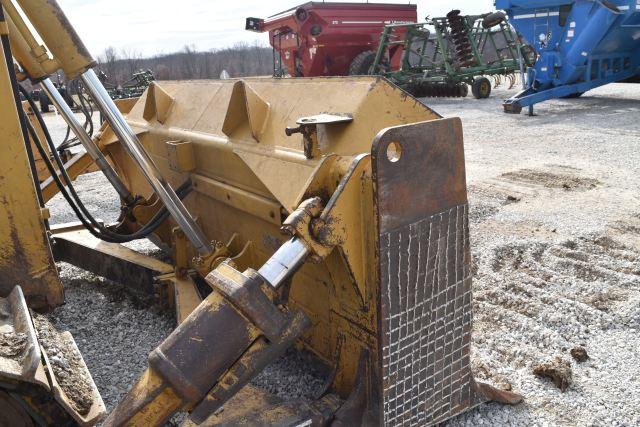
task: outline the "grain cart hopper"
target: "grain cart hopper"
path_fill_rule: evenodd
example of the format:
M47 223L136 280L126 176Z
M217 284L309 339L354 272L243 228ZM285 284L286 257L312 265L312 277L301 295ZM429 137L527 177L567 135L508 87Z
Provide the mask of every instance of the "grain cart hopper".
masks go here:
M309 2L264 19L254 18L246 18L246 30L260 32L269 32L270 43L274 50L274 76L281 77L287 75L295 77L339 76L366 74L373 61L380 35L385 25L393 23L417 23L417 10L416 5L405 4L317 2ZM394 49L394 59L399 62L400 49Z
M0 127L4 150L0 160L0 238L0 425L95 425L105 408L70 334L60 333L28 309L48 310L62 303L63 294L53 259L62 260L163 298L175 307L179 326L149 357L147 370L102 425L162 426L177 410L190 412L186 425L433 425L487 400L517 403L519 396L474 381L470 368L470 339L472 318L471 267L462 129L459 119L445 119L383 80L369 77L326 79L259 79L153 83L125 118L120 113L92 69L94 61L54 0L1 0L0 28L4 54L0 56ZM46 141L41 141L19 107L18 77L41 85L86 148L86 153L64 165L56 156L48 164L53 179L83 224L48 229L42 204L52 193L36 182L29 166L31 140L41 152L44 144L53 145L42 121ZM331 369L323 392L314 400L279 401L246 384L294 344ZM118 223L106 226L93 218L72 186L71 176L81 173L88 160L94 161L121 197L122 215ZM80 78L109 123L94 139L88 137L47 76L61 68L71 78ZM132 252L120 244L144 236L152 239L171 253L171 265ZM44 45L39 43L29 28L34 28Z
M520 113L523 108L554 98L578 97L588 90L610 83L622 81L638 74L640 63L640 16L637 0L496 0L496 8L505 10L510 17L512 24L521 35L531 42L538 54L537 63L528 70L528 87L503 103L506 113Z
M489 98L492 88L491 77L496 87L504 80L509 81L510 89L516 82L515 74L526 63L533 63L528 46L524 45L508 23L503 12L488 13L480 15L461 15L459 10L453 10L445 17L430 18L427 22L415 24L394 24L385 26L375 58L368 74L382 74L395 84L417 97L466 97L470 85L475 99ZM402 53L402 57L399 68L391 66L390 60L400 46Z

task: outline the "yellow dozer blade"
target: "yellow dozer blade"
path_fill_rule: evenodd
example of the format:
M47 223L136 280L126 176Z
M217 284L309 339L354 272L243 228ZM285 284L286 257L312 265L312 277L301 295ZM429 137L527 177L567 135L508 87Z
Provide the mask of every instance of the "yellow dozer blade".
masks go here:
M0 136L7 142L0 157L0 332L0 425L93 425L105 409L71 336L59 333L41 317L30 317L26 302L44 309L62 303L62 293L48 243L54 240L56 257L107 277L131 283L149 277L140 289L152 292L176 308L179 327L149 355L148 369L104 422L105 427L164 425L178 410L190 413L185 425L433 426L488 400L516 403L521 397L474 381L470 364L472 317L471 263L463 140L460 119L442 117L382 78L284 79L256 78L240 80L153 83L124 118L93 71L93 59L54 0L0 0L10 19L0 21L4 57L0 63ZM94 142L79 127L63 99L57 106L124 203L119 223L107 228L84 217L87 229L47 234L27 160L29 147L22 134L9 41L22 76L42 85L56 103L57 92L47 76L62 68L69 79L79 77L108 122ZM331 373L316 400L279 402L246 384L293 345L306 350ZM174 266L139 259L116 243L140 232L171 252ZM31 26L52 54L36 41ZM41 203L54 193L46 190Z
M182 200L207 235L216 238L218 255L202 258L187 244L172 219L157 230L156 237L173 248L179 271L200 271L204 276L218 266L206 279L214 291L150 358L150 369L107 421L107 425L143 425L149 418L161 422L179 407L190 411L194 424L215 425L231 421L226 414L236 413L235 423L261 412L241 401L244 411L212 415L264 366L252 359L236 362L229 367L199 365L206 353L224 343L219 362L238 348L252 348L264 313L248 316L242 302L231 302L250 319L251 333L224 337L233 316L211 314L230 289L241 289L254 273L241 271L262 266L257 275L266 278L279 248L286 246L282 231L304 243L312 254L287 284L287 308L305 313L311 324L298 343L326 364L335 373L327 390L341 402L331 411L334 401L317 403L345 425L435 425L489 399L516 402L520 397L474 382L470 368L472 305L468 210L461 120L445 119L381 78L353 78L323 79L246 79L238 81L156 82L126 117L155 163L174 188L191 179L194 193ZM135 193L153 202L154 196L138 168L134 167L111 132L106 132L101 140ZM298 412L290 408L281 419L269 412L258 424L285 425L291 418L303 422L309 409L301 404ZM138 209L140 218L150 217L152 205ZM224 259L232 259L234 269L222 263ZM219 377L228 367L230 374Z

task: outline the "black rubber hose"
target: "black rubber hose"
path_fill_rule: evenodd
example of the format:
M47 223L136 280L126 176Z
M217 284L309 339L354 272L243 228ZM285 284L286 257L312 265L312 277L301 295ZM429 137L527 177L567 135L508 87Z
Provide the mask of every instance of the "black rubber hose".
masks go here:
M158 211L146 225L136 232L128 235L124 235L113 233L116 237L108 236L94 229L93 224L85 218L81 210L76 204L71 195L67 192L66 188L60 179L55 169L41 143L31 123L27 123L28 130L34 140L34 144L38 150L61 193L68 203L78 218L91 234L100 239L108 242L117 243L123 243L148 237L152 233L169 217L169 213L165 207ZM191 182L187 181L176 190L180 198L186 197L191 190Z
M95 231L95 230L90 222L89 224L75 204L73 200L67 192L65 187L59 179L57 172L48 158L47 154L37 136L36 132L31 123L26 123L35 145L39 152L50 174L53 178L61 193L77 217L91 234L96 237L103 240L101 234Z
M39 111L35 108L35 114L38 121L42 128L46 139L53 156L58 166L61 175L69 190L79 209L92 224L98 229L100 233L113 239L119 239L129 241L146 237L156 229L168 216L168 212L164 206L164 216L162 210L157 213L158 217L154 216L142 229L135 233L128 235L123 235L112 231L105 227L97 221L95 219L86 208L79 197L71 181L57 152L47 127ZM20 88L23 92L27 92L21 86ZM59 179L55 182L62 184ZM186 189L189 189L190 185L188 183ZM185 191L182 187L181 192ZM160 220L161 216L165 218Z
M84 126L89 136L93 136L93 130L94 132L92 117L93 110L89 111L89 109L87 106L88 101L87 100L83 93L83 89L79 81L75 79L74 84L76 93L79 97L80 107L85 117L85 122Z
M76 79L69 82L69 92L72 96L77 95L79 100L78 107L80 111L83 115L85 120L83 125L89 136L93 136L94 128L92 117L94 112L90 103L84 94L81 86L79 80ZM66 149L75 146L80 145L80 142L77 137L71 138L71 130L69 126L67 126L65 137L62 143L57 148L58 152L62 152Z
M60 175L63 179L65 183L62 182L49 158L48 158L36 133L30 123L27 123L28 127L33 139L55 182L63 195L85 227L97 237L103 240L116 243L123 243L144 238L154 232L168 217L169 213L165 207L156 213L148 223L135 233L125 235L114 232L105 227L97 221L95 219L86 208L80 199L71 181L57 152L47 128L42 117L36 107L32 106L39 123L47 140L50 149L60 171ZM188 180L177 189L178 196L182 199L191 191L191 184ZM27 91L20 86L22 93ZM67 192L65 186L69 189L70 194ZM31 100L30 105L34 102Z
M119 238L119 236L106 228L93 218L81 201L74 188L72 182L67 173L63 163L60 158L47 127L40 113L35 114L35 115L41 127L50 151L57 165L60 175L64 181L71 195L77 201L77 206L84 214L87 219L102 233L106 235L111 235L112 238ZM24 96L26 95L26 91L21 85L20 89ZM32 99L29 103L33 103L32 108L34 112L38 110L34 108L35 104Z
M41 190L39 181L37 168L35 162L26 124L28 120L27 115L22 106L19 91L20 86L17 80L13 67L7 67L13 95L16 107L28 159L39 205L43 209L45 205L44 200ZM0 38L3 53L7 64L12 64L12 54L8 35L4 34L0 36ZM5 22L4 13L0 6L0 22ZM47 229L49 228L49 224L46 218L44 222Z

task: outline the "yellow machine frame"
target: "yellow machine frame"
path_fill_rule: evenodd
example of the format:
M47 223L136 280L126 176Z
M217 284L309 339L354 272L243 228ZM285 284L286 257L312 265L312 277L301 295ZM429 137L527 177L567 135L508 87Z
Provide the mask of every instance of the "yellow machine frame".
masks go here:
M61 68L69 79L82 78L96 103L104 109L108 123L89 145L108 158L99 165L114 186L124 185L123 215L105 236L126 236L142 229L165 208L171 214L149 237L172 254L173 266L139 256L117 244L100 242L80 226L46 233L46 211L39 206L56 193L52 177L43 183L37 196L17 102L0 102L0 133L4 141L0 167L0 266L2 299L18 284L33 307L50 308L63 303L63 294L49 245L49 237L54 243L56 257L115 280L133 280L175 306L180 326L149 356L149 367L103 425L163 425L176 411L186 410L196 425L234 424L249 419L258 424L347 425L435 425L489 399L516 404L521 397L475 382L470 371L471 313L471 268L463 140L460 119L445 119L382 78L284 79L251 78L242 80L153 83L124 119L101 86L95 86L94 61L54 0L15 0L0 0L6 14L0 33L10 38L17 77L47 86L47 76ZM268 407L259 392L245 385L262 369L294 344L309 351L332 371L322 396L316 401L293 406L281 403ZM0 63L0 100L15 100L14 64ZM92 165L88 155L79 155L65 166L74 178ZM71 414L82 425L96 424L102 408L97 403L88 417ZM190 182L193 191L180 201L173 189ZM46 45L38 43L23 14ZM12 301L19 306L21 292L14 291ZM43 409L29 400L34 412Z

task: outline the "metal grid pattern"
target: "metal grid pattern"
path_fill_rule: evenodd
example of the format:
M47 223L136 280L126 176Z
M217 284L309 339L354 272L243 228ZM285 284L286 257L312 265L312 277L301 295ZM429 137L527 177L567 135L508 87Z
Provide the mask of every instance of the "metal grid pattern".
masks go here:
M385 426L424 426L438 423L458 414L476 403L475 389L470 369L470 346L472 315L471 281L468 226L468 205L464 204L380 236L382 333L383 417Z

